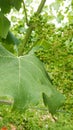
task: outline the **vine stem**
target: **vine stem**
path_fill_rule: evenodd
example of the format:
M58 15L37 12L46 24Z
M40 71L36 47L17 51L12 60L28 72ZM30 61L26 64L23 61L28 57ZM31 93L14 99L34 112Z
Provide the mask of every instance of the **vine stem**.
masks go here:
M24 41L20 46L18 52L18 56L19 56L23 55L24 49L24 48L26 45L30 36L32 32L35 27L34 23L33 22L30 24L29 24L28 29L27 27L26 34L24 40ZM36 14L36 17L40 14L46 1L47 0L41 0L40 5L39 5L37 10L34 14ZM27 19L28 21L27 16L27 15L25 7L25 3L24 5L24 7L26 18L26 24L28 24L28 23ZM31 22L29 20L29 23ZM33 15L33 16L34 16L35 15Z
M27 13L27 11L24 0L23 1L23 5L25 16L27 26L29 26L28 18Z

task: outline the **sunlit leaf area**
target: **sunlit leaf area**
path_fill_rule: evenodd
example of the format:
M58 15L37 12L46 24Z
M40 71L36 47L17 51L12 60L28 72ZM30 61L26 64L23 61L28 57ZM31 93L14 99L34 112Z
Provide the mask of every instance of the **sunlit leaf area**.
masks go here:
M0 0L0 130L73 130L73 0L33 0Z

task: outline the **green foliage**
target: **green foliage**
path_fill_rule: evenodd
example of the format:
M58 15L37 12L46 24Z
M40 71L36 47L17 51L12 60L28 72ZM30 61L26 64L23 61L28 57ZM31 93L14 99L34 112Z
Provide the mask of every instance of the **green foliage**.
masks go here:
M63 96L56 91L53 92L55 93L50 96L49 95L47 96L44 92L43 95L43 99L45 106L47 106L49 110L50 113L54 114L58 109L64 101L64 97L61 97ZM55 103L55 101L56 101L56 102ZM52 103L51 104L51 102L52 102Z
M13 108L23 109L27 108L29 106L34 103L35 104L40 103L38 102L42 101L42 94L43 92L47 94L48 95L50 99L50 103L49 107L51 111L50 112L54 114L58 105L60 106L63 99L62 99L62 95L59 94L61 93L57 93L55 89L53 87L49 81L49 77L46 73L41 62L33 55L27 55L20 57L16 57L11 54L4 49L4 48L0 46L0 70L2 73L0 79L1 86L0 89L0 95L1 97L5 96L10 97L14 100ZM55 104L57 103L57 105L53 111L52 108L53 110L52 106L54 100ZM61 96L59 99L59 101L57 101L57 97ZM4 64L6 67L5 71L4 69ZM54 98L52 97L54 96ZM53 101L52 99L53 98Z
M17 45L20 43L19 39L16 38L13 33L9 31L7 36L6 39L2 39L2 42L7 42L5 43Z
M54 7L53 8L57 11L59 10L61 2L58 0L55 1L57 2L54 2L50 5Z
M24 11L21 13L26 15L20 20L15 19L11 19L11 23L13 21L14 25L9 32L10 22L6 17L6 13L10 12L11 8L15 8L18 10L20 9L22 1L15 0L9 1L8 0L4 1L0 0L0 12L1 10L0 17L0 42L6 49L0 46L0 73L1 71L0 78L0 102L3 103L10 104L14 102L13 106L0 105L0 130L4 126L10 129L13 125L17 130L23 129L21 130L41 130L64 130L72 130L73 128L72 124L73 120L73 92L73 37L72 10L73 6L73 2L70 0L69 3L65 6L65 1L61 0L57 0L49 6L49 8L45 7L41 14L35 15L38 13L33 13L29 14L29 10L28 6L33 5L31 0L25 1L24 6ZM17 57L13 55L17 55L19 41L16 36L21 40L19 49L23 43L25 46L23 46L24 49L23 56ZM21 113L16 110L11 112L11 108L15 108L20 107L20 109L28 107L28 106L31 108L27 109ZM55 20L60 23L61 27L57 29L54 23L53 25L51 20ZM49 111L52 115L56 112L57 118L51 116L45 108L45 106L48 107ZM60 110L59 108L62 103L64 99L62 92L66 97L66 101ZM44 64L45 68L44 70L42 63L36 58L38 57ZM33 107L31 106L40 102L40 105ZM54 86L56 86L61 93L58 92ZM41 105L42 101L43 101L45 105L44 107ZM64 24L64 18L68 19ZM14 24L15 20L19 23ZM34 12L32 7L30 11ZM61 7L65 7L64 10L61 9ZM27 52L29 54L24 56ZM55 10L55 16L53 10ZM35 52L35 55L31 54ZM50 77L46 74L48 73ZM29 36L28 37L28 32L29 32ZM32 30L30 32L28 30ZM31 67L32 61L33 63ZM47 73L45 71L46 68ZM9 53L12 52L13 54ZM28 69L28 74L27 72ZM41 69L41 74L40 72ZM33 78L33 83L32 81Z
M1 13L0 14L0 37L2 38L6 38L7 35L9 30L10 24L9 20Z
M38 52L38 55L43 62L44 62L46 70L47 70L55 86L56 84L57 88L61 90L66 96L67 97L66 102L66 106L68 110L71 109L69 110L73 110L72 108L72 104L73 96L72 98L73 92L73 78L72 78L73 73L72 69L73 71L73 63L72 65L73 59L72 61L73 57L73 44L71 43L66 44L66 43L66 40L69 40L66 38L70 38L67 36L68 37L64 37L63 36L64 40L61 37L61 41L58 40L56 40L53 44L49 44L48 48L46 48L45 52L44 49L40 49ZM63 42L65 42L65 43L60 43L63 40ZM63 31L68 32L67 30L65 30ZM68 31L71 33L70 30ZM64 33L66 34L68 33ZM71 38L71 35L70 36ZM60 39L60 36L59 37Z
M12 7L15 7L18 11L20 9L22 0L18 1L19 0L0 0L0 4L1 12L4 13L9 13Z
M21 5L21 4L23 0L20 1L16 0L12 0L11 3L11 5L17 9L18 11L20 9Z
M0 0L0 4L1 12L4 13L8 13L10 11L11 7L10 8L11 4L10 6L10 0Z
M63 13L59 12L57 16L57 22L60 23L62 23L60 22L64 19L64 15L61 14Z

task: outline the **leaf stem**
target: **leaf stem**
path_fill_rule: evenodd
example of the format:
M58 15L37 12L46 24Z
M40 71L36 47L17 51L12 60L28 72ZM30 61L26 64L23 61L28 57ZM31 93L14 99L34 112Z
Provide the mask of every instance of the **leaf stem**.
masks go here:
M40 6L39 4L36 14L37 14L37 15L41 13L43 7L46 1L47 0L41 0Z

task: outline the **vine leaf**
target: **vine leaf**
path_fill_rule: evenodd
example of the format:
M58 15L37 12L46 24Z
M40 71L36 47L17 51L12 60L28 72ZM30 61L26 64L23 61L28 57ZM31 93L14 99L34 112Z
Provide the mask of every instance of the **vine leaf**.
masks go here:
M4 40L5 43L10 44L19 45L20 41L18 38L16 38L14 34L10 31L9 31L7 36L6 39L1 39Z
M11 5L10 4L10 0L0 0L0 8L2 13L6 13L10 12Z
M1 13L0 14L0 37L2 38L6 38L9 30L10 24L9 20Z
M12 7L15 7L18 11L20 9L21 5L21 4L23 0L0 0L0 5L1 11L3 14L8 13L9 13Z
M43 101L42 94L45 93L51 99L52 98L51 94L52 95L57 92L57 95L55 94L55 98L52 100L51 100L50 100L49 109L51 109L51 103L52 105L55 101L55 105L57 103L58 106L59 103L59 107L61 104L63 99L63 95L58 92L57 91L54 87L49 80L49 77L45 70L41 61L33 54L31 54L23 56L17 57L12 54L6 50L3 46L0 45L0 97L10 97L14 100L13 107L14 108L19 109L21 109L19 110L28 108L29 105L35 105ZM58 95L61 95L58 102L57 98L60 96ZM56 106L55 110L56 110L57 106ZM51 113L53 112L51 111L50 111Z
M12 4L12 6L16 8L18 10L19 10L21 6L21 2L22 4L23 0L18 1L20 0L13 0L11 4Z
M57 111L59 108L64 102L65 97L63 96L62 95L62 94L57 91L53 90L55 91L49 96L48 96L44 93L42 94L44 103L46 107L47 106L49 110L49 111L52 115L57 112Z

